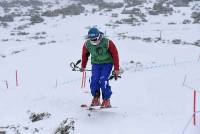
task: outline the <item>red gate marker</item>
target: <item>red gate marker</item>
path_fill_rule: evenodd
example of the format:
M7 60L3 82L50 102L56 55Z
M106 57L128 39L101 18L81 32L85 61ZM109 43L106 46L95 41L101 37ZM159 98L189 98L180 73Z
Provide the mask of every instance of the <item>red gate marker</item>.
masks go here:
M85 86L85 79L86 75L85 77L86 74L84 70L82 73L82 79L81 88L84 88Z
M86 71L83 72L85 72L84 77L84 89L86 85Z

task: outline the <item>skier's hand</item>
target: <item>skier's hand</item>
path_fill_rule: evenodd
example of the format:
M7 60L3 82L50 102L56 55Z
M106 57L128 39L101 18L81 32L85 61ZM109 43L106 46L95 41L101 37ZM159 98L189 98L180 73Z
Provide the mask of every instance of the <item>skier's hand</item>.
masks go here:
M114 70L115 81L116 80L118 79L119 71L120 70Z
M80 72L84 72L85 70L85 68L81 68L80 71Z

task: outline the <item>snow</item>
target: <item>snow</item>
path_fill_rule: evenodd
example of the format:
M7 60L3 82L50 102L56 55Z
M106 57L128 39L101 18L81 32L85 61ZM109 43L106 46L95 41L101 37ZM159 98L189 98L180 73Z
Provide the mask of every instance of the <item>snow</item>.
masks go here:
M192 122L193 108L193 89L199 90L196 97L200 97L200 87L199 83L200 73L200 63L199 59L200 55L200 48L193 45L176 45L171 42L164 43L160 42L145 42L141 40L132 40L128 38L122 39L117 34L125 32L128 36L150 37L154 39L160 35L158 30L162 30L162 39L167 40L180 39L187 42L192 42L199 39L199 24L189 24L185 25L181 24L182 20L175 15L166 19L161 15L156 17L149 16L150 21L141 25L133 27L129 25L123 24L115 28L107 27L104 25L112 20L110 12L103 15L89 13L88 15L82 14L77 16L62 18L61 16L53 18L45 18L45 23L34 25L24 30L31 34L24 37L24 42L17 42L13 40L6 42L1 41L0 50L0 54L6 55L5 59L0 57L0 131L6 130L8 134L14 134L13 129L2 129L1 127L11 126L9 125L18 126L19 131L23 134L32 133L37 127L39 130L39 134L46 134L53 133L61 122L67 118L71 118L75 120L75 130L71 133L78 134L101 134L105 133L110 134L134 133L139 134L198 134L200 131L200 114L197 112L197 124L195 127ZM87 72L87 79L86 88L81 89L81 80L82 74L79 72L73 72L69 66L70 62L75 61L81 58L81 51L85 36L88 30L88 26L93 26L95 25L99 26L103 32L106 31L106 35L114 41L119 51L121 68L125 70L121 78L117 81L109 81L113 92L111 103L115 108L100 111L92 112L83 109L79 106L84 103L89 104L91 100L89 88L89 82L90 72ZM28 38L43 30L47 33L46 38L42 41L49 42L56 39L56 44L38 45L38 40L33 40ZM31 122L29 118L31 112L47 112L51 114L50 118L35 122ZM0 27L0 31L1 39L7 38L14 39L9 34L14 24L10 24L11 26L7 29ZM19 86L17 87L15 81L15 75L17 69L19 77ZM177 25L166 25L172 20L179 23ZM10 54L16 50L25 50L16 54ZM185 83L192 88L183 85L185 76L187 76ZM200 111L200 103L197 104L197 111ZM9 89L6 88L6 80L8 83ZM160 24L151 24L154 22L160 22ZM90 69L89 60L87 68ZM189 10L179 9L184 12ZM28 131L23 127L29 127ZM134 64L129 62L134 60ZM135 65L140 62L140 66Z
M122 0L103 0L106 2L112 2L116 3L121 2L125 2Z

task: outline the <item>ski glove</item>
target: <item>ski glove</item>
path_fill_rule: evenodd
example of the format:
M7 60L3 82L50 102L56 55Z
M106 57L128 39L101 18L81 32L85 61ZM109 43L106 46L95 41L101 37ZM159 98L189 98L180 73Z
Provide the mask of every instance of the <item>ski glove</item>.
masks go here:
M80 71L80 72L84 72L85 70L85 68L81 68Z
M119 71L120 70L114 70L114 75L116 81L118 79Z

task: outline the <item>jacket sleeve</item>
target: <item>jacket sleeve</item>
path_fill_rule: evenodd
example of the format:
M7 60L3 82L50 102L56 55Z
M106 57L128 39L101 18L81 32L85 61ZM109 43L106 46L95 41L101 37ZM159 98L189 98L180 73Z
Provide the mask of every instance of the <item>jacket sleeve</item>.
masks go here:
M86 68L87 63L88 59L88 58L90 54L87 49L86 46L85 42L82 49L82 59L81 68Z
M114 43L112 42L114 41L109 40L109 45L108 49L113 59L114 63L114 70L119 70L119 58L118 51Z

